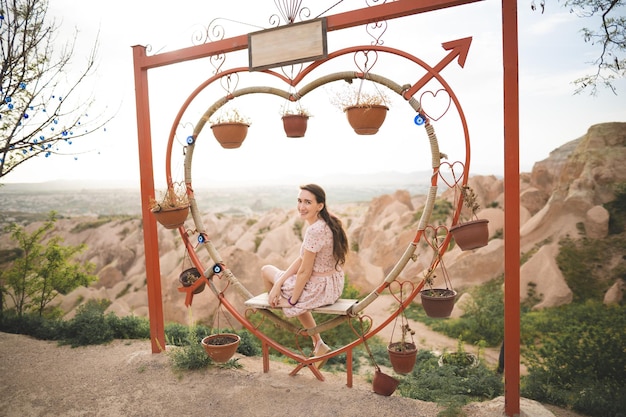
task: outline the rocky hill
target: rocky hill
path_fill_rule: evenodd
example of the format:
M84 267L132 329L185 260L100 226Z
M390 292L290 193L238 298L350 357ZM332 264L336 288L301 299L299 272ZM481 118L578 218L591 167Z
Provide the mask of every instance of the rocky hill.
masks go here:
M608 234L609 213L602 205L613 199L614 185L626 182L626 123L607 123L592 126L585 135L554 150L547 159L536 163L531 173L521 174L521 251L533 255L521 268L521 295L525 298L527 285L532 282L542 297L537 308L554 306L570 302L573 296L555 262L560 238L565 236L603 238ZM134 314L144 316L148 315L144 249L141 219L134 217L120 217L105 222L83 217L58 220L55 233L63 236L68 244L84 243L89 247L82 258L96 264L99 281L88 288L80 288L57 300L69 318L79 304L90 298L106 298L113 301L109 309L119 315ZM366 203L334 204L329 192L329 207L344 221L352 249L345 268L349 281L365 293L371 291L395 264L415 235L419 211L426 198L421 195L412 195L405 189L379 196ZM301 239L296 210L278 208L261 213L228 214L213 212L203 215L204 223L228 267L253 294L262 292L259 270L266 262L286 267L298 252ZM455 289L462 290L500 276L504 271L502 230L504 217L503 204L503 180L492 176L474 176L469 180L483 208L477 215L489 219L490 243L485 247L465 253L454 247L443 258ZM165 320L185 323L189 319L183 296L178 290L178 276L185 267L184 250L178 232L159 227L159 246ZM193 298L193 318L210 323L217 306L216 299L209 290ZM416 261L409 263L401 275L402 279L417 281L433 256L420 244ZM606 301L621 299L624 286L623 282L615 282ZM0 250L12 245L7 235L0 235ZM454 193L444 192L440 198L452 200Z

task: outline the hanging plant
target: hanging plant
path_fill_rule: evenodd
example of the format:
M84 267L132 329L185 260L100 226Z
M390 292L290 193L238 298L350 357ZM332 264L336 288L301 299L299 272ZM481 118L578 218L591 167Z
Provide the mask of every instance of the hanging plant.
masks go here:
M284 129L287 137L294 138L304 137L308 126L308 120L311 116L309 112L298 102L294 108L292 108L288 105L284 106L282 112L282 120Z
M358 89L351 89L336 96L335 103L338 106L345 112L349 123L356 133L360 135L372 135L378 132L384 122L388 109L388 99L382 91L372 93L362 90L362 83Z
M164 193L159 200L152 198L150 200L150 209L158 222L168 229L174 229L184 224L184 221L188 218L190 204L185 183L172 183Z
M456 185L460 198L462 198L464 206L469 210L471 214L470 220L465 222L460 222L452 226L450 230L458 246L464 251L479 248L487 245L489 237L488 220L484 219L478 219L476 212L481 208L477 201L477 197L473 189L468 185Z
M440 251L445 240L445 236L438 236L435 228L435 235L432 241L428 240L429 244L434 251L433 260L430 267L424 276L425 284L428 288L420 291L420 295L423 309L429 317L438 318L444 318L449 317L453 309L457 293L453 288ZM444 280L445 288L433 288L435 275L433 275L438 264ZM442 225L440 228L445 229Z
M408 320L405 313L403 303L404 299L403 294L403 285L408 284L412 285L412 282L408 282L398 283L400 287L400 296L398 300L402 311L400 315L396 317L396 324L398 323L398 319L400 319L401 340L397 342L393 342L393 335L395 331L395 325L391 336L391 340L387 347L388 354L394 371L400 374L409 374L413 369L416 361L417 349L416 345L413 339L415 332L410 328Z
M239 148L247 136L249 126L251 125L250 119L240 114L237 109L231 109L221 113L212 120L211 127L213 134L223 148L228 149L232 149Z

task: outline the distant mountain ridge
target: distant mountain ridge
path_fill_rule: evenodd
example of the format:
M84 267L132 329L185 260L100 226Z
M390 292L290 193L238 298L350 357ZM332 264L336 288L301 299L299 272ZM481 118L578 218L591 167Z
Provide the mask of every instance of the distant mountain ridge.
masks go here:
M0 186L0 212L16 212L43 213L55 210L60 214L69 216L84 215L138 215L141 211L139 187L131 182L115 181L59 180L39 183L10 183ZM240 213L261 212L274 208L289 208L294 206L298 186L306 181L294 181L290 183L285 179L278 181L265 183L260 181L246 183L240 182L229 185L223 184L213 187L194 186L198 204L202 211ZM372 174L350 174L327 177L321 177L319 183L327 190L329 205L366 202L381 195L392 193L399 189L406 190L413 195L426 193L430 184L430 171L408 173L390 172ZM161 189L156 188L157 196Z

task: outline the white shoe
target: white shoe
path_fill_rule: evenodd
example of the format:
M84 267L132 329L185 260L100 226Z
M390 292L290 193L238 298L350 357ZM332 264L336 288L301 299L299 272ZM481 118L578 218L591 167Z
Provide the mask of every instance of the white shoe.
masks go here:
M331 348L327 345L320 339L316 345L313 354L314 357L317 357L322 356L326 354L331 351ZM326 363L328 359L325 359L315 364L317 365L315 366L319 369Z

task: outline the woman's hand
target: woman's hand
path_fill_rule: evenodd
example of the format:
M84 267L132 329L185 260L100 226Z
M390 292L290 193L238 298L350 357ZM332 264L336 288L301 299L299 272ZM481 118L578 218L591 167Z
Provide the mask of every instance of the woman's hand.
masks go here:
M282 283L281 283L276 282L273 286L268 295L268 299L270 306L275 307L279 304L281 296L281 291Z

